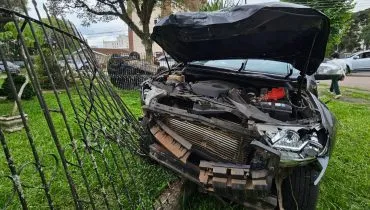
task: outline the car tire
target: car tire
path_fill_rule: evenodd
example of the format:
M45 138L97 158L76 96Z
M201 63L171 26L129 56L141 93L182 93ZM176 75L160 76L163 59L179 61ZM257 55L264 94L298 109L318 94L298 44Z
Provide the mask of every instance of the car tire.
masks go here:
M292 172L288 177L283 180L282 187L283 205L284 209L289 209L310 210L315 210L319 192L319 185L314 186L314 181L319 174L320 173L310 166L303 166L294 168Z
M347 64L346 69L346 74L350 74L351 72L351 70L349 66Z

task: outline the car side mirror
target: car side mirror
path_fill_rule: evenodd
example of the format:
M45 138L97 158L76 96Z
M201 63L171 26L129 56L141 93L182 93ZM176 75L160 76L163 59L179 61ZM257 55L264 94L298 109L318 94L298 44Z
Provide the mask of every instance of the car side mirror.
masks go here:
M359 59L359 56L357 55L352 58L355 60Z

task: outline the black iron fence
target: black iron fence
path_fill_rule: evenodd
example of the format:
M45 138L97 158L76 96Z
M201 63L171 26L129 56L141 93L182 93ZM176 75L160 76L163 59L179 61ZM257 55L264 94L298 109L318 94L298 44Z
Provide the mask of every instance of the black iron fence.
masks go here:
M73 25L64 19L50 16L42 19L35 1L32 2L39 19L30 18L25 4L21 13L0 7L0 16L10 18L6 28L12 28L12 36L2 39L0 44L4 45L8 40L16 44L24 63L24 69L20 69L24 84L28 83L36 98L26 101L21 99L23 85L19 86L15 84L13 67L9 64L9 54L0 46L0 60L4 67L9 89L12 93L13 100L1 99L0 104L0 139L1 145L0 160L0 209L32 208L37 209L49 208L54 209L86 208L97 209L142 209L153 208L152 203L159 192L149 184L157 177L166 175L159 167L151 166L141 167L143 161L140 157L139 143L145 136L143 129L122 100L114 91L106 74L97 68L97 62L90 48ZM138 62L134 60L126 61L111 60L109 71L111 82L123 88L136 88L142 80L154 72L138 72ZM116 74L117 70L124 69L123 73ZM6 0L9 6L11 0Z

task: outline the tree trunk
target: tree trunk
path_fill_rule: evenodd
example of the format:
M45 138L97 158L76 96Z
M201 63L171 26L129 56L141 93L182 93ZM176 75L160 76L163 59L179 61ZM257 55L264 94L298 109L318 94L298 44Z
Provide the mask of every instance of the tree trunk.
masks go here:
M24 90L29 82L29 78L27 73L26 76L25 74L26 79L24 83L21 87L18 93L18 97L20 101L23 94ZM13 106L13 110L12 111L11 116L13 116L17 113L18 109L18 107L16 101L15 101Z
M24 83L21 87L18 93L18 97L20 101L21 100L24 90L26 87L26 86L30 81L28 74L25 75L26 79ZM16 101L14 101L13 110L12 108L11 116L14 116L17 112L18 111L18 107ZM24 49L21 44L18 45L21 46L21 54L23 58L27 58L26 57ZM27 68L31 68L29 66L29 63L25 60L27 59L24 59L25 63L26 66L27 64ZM19 42L20 43L20 40L18 40Z
M153 52L152 47L153 43L150 37L150 32L149 25L150 17L148 21L142 22L143 27L143 31L144 35L141 39L145 49L146 57L146 61L152 63L153 61Z
M207 0L184 0L184 3L185 7L191 11L199 11L200 7L201 8L203 4L207 3Z
M144 59L148 62L152 63L153 61L153 52L152 47L153 43L150 38L145 38L147 39L143 39L143 43L145 50L146 58Z

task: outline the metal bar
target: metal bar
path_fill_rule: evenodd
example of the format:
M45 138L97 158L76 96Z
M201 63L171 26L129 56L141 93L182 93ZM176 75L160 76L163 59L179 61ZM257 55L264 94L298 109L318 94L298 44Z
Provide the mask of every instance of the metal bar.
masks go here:
M91 193L90 186L87 180L85 172L83 169L81 160L78 153L77 146L72 133L71 128L67 120L67 117L62 105L56 89L54 85L53 86L54 92L58 103L59 109L66 127L68 135L71 141L71 144L79 166L84 182L85 186L87 189L88 194L89 198L89 202L92 206L93 209L96 209L94 200ZM54 60L57 61L57 60L53 47L52 43L50 43L50 40L47 34L45 27L42 25L41 26L44 34L51 51ZM62 72L59 66L58 65L58 70L60 75L61 75L63 80L63 84L71 103L73 108L74 108L73 100L72 99L69 92L69 89L64 77L62 76ZM37 4L35 0L32 0L33 5L37 15L40 21L42 21L41 16L37 7ZM50 72L48 72L49 79L53 80L50 74Z
M78 201L79 197L73 180L70 174L64 153L64 151L59 140L55 127L49 112L47 111L48 109L42 94L40 94L40 104L43 104L44 107L43 112L46 120L53 139L59 154L65 173L76 207L76 208L80 208L81 207ZM34 37L36 47L39 52L46 71L47 71L49 79L51 82L53 86L54 86L52 78L51 78L49 69L42 50L36 36L33 26L32 22L29 22L30 29L33 37ZM40 84L33 68L33 65L31 65L31 71L34 77L38 84ZM22 6L27 17L28 13L27 8L23 0L21 0ZM11 5L9 0L7 0L9 6ZM19 25L17 21L15 21L15 25ZM29 63L32 63L31 59Z
M102 190L101 191L103 195L104 202L108 210L110 207L107 196L106 191L103 189L105 188L100 174L98 170L98 167L96 162L96 158L92 152L88 142L85 140L88 138L86 132L85 134L86 126L85 128L81 125L83 124L80 120L78 113L74 107L74 112L82 133L84 141L83 140L85 147L86 148L88 152L92 162L94 166L94 170L97 177L98 182ZM83 99L82 94L77 85L75 87L78 94L82 103L82 106L85 111L84 110L84 114L86 110L87 109ZM67 58L60 44L59 39L56 35L57 43L57 44L63 57L66 62ZM52 28L54 35L55 33L55 28L53 25L51 18L46 9L45 5L44 4L44 9L46 12L50 25L52 25L53 29ZM76 84L76 82L73 76L73 72L67 61L66 65L72 77L74 83ZM70 54L72 54L71 50L70 52L70 47L68 43L64 34L62 34L62 37L67 46L67 48ZM72 57L73 62L76 68L77 68L77 64L74 58ZM80 78L81 78L81 74L79 73L78 73ZM60 25L58 25L59 29L60 31ZM89 118L89 115L85 117ZM83 85L85 88L86 89L85 85Z
M35 165L38 172L40 176L48 203L49 207L52 209L54 208L50 193L49 187L47 183L45 175L42 169L42 165L38 154L36 148L33 137L32 137L30 129L28 126L21 104L17 95L14 83L9 70L7 70L7 75L11 84L13 95L16 96L15 100L17 104L19 112L21 116L23 125L24 125L29 143L30 144L35 161ZM14 14L15 13L11 13L11 18L12 18L19 36L19 39L21 43L23 52L22 55L28 75L29 75L31 83L35 90L38 88L35 82L32 78L30 71L32 64L28 50L25 44L25 41L22 35L22 32L19 26L18 21ZM39 92L36 91L36 95L38 98L40 97ZM4 56L2 56L3 62L5 61ZM7 66L6 61L3 66ZM7 0L7 1L9 5L9 0ZM7 67L4 68L8 69Z
M135 180L129 170L129 165L126 159L124 152L123 153L122 148L118 148L120 149L121 156L125 166L126 166L128 174L130 175L130 179L131 179L133 185L136 185ZM128 110L127 107L121 106L121 109L124 110ZM126 112L125 114L130 116L131 118L132 119L132 114L130 115ZM77 30L73 30L73 34L74 32L76 35ZM73 26L69 21L69 25L73 28ZM114 100L118 98L116 97L112 97ZM83 49L83 48L80 43L80 48ZM139 193L138 194L138 195L141 200L141 197ZM80 34L77 35L81 38L82 38ZM131 122L136 122L136 120L132 120L133 121ZM134 164L136 164L136 161L133 161ZM89 51L92 52L90 48L89 47ZM105 78L101 76L102 80L103 79ZM110 88L108 88L106 89L110 90ZM132 152L132 150L130 150L128 151ZM64 22L66 21L63 18ZM84 50L81 51L84 53ZM86 54L83 55L86 57ZM119 98L118 96L119 100L122 100ZM135 189L137 189L136 186ZM68 26L67 29L68 31ZM88 47L87 45L86 47ZM133 139L132 137L131 139ZM144 207L143 205L142 207ZM80 58L81 60L81 57Z
M0 141L4 152L6 157L7 163L12 175L11 177L14 187L14 188L17 193L23 209L26 210L28 209L27 201L26 200L21 182L19 175L17 173L16 168L9 150L7 145L5 139L3 132L0 129Z
M0 126L0 139L1 143L7 162L9 169L11 173L11 178L13 182L14 188L17 193L23 209L28 209L27 203L26 200L21 182L21 180L18 174L12 157L8 148L9 148L6 142L5 137ZM8 66L4 57L3 51L1 47L0 48L0 56L7 74L10 79L10 83L13 94L15 96L17 105L19 105L19 102L16 89L15 88L14 81L12 80ZM19 112L22 113L22 119L24 123L25 119L25 118L22 111Z
M0 11L8 14L12 17L19 39L19 45L22 50L22 57L33 88L50 136L53 140L51 150L56 149L59 154L51 154L55 160L56 165L61 162L63 171L62 176L58 177L57 167L51 169L51 178L47 179L49 172L48 160L41 161L39 157L43 157L44 148L37 148L34 142L31 128L28 126L20 99L16 97L16 101L22 119L33 156L36 168L41 179L42 186L34 186L28 183L23 183L14 174L20 176L22 169L30 163L22 164L18 171L13 163L14 169L10 174L17 179L12 179L15 193L8 199L14 199L17 192L23 209L28 208L27 204L35 208L44 207L43 203L34 205L35 200L30 199L26 203L27 191L42 189L50 209L58 208L63 205L59 199L52 198L50 190L52 185L58 179L58 184L62 183L69 191L66 202L78 209L87 208L98 209L102 208L111 209L146 209L150 206L144 198L152 197L147 192L142 190L148 188L138 181L134 172L141 167L137 161L140 156L138 139L143 138L144 130L118 94L114 90L107 75L98 68L99 63L94 54L74 25L62 18L62 21L50 16L44 7L49 22L42 20L36 1L32 0L36 13L37 19L30 18L23 0L22 0L24 13L15 12L0 7ZM40 84L39 68L43 70L43 75L47 80L52 93L45 93ZM25 31L30 32L34 41L34 47L27 47L25 39ZM35 66L31 56L32 52L36 52L42 67ZM15 86L8 70L7 72L13 92L17 94ZM3 150L8 149L5 139L1 139ZM86 60L86 69L78 70L82 62ZM45 40L45 44L39 37L39 30ZM29 189L25 191L20 190L17 186ZM59 88L65 89L61 95ZM67 61L70 55L71 62ZM11 162L7 161L9 168ZM2 56L3 63L6 59ZM10 0L6 1L10 6Z

